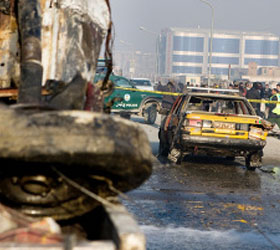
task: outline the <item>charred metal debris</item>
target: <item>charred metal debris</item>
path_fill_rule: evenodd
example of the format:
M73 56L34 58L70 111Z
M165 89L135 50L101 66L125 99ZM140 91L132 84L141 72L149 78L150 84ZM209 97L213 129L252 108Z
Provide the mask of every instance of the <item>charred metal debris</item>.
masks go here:
M6 15L9 15L10 14L11 4L10 0L2 0L0 3L0 12Z
M100 49L100 45L99 41L103 39L101 35L102 32L100 27L88 24L87 17L83 17L84 24L81 24L78 28L74 20L70 21L67 17L73 14L69 9L62 9L62 1L58 0L51 0L46 7L46 1L36 0L2 0L0 3L0 24L3 34L7 37L5 42L0 45L1 50L6 54L1 65L4 72L0 80L1 85L7 88L13 85L17 86L19 90L18 97L18 103L44 103L58 109L80 109L84 102L84 98L87 94L89 83L94 90L90 98L99 98L98 103L102 103L104 96L112 91L114 86L109 81L109 77L112 72L113 63L112 54L112 47L113 43L112 34L112 30L113 26L111 18L111 9L109 0L104 0L109 12L108 16L110 21L107 26L104 57L107 70L106 75L101 85L96 86L85 77L86 74L94 75L95 65ZM83 37L82 46L82 53L79 57L79 51L77 46L70 50L61 51L62 55L56 56L60 59L55 67L58 73L53 74L52 66L45 67L46 59L50 65L52 58L57 55L50 52L49 58L44 57L44 50L48 50L51 45L44 43L45 36L51 27L44 27L43 20L46 16L51 15L56 18L55 14L57 10L61 11L61 20L57 20L64 30L64 34L59 33L59 37L56 39L57 34L51 34L54 42L60 39L70 39L70 35L75 39L80 33ZM70 92L68 88L75 83L77 78L81 78L79 101L75 100L71 105L66 92ZM59 87L53 87L49 94L48 98L42 98L42 85L50 83ZM103 112L103 105L96 109L92 107L88 110ZM56 103L63 103L68 102L68 107ZM13 47L17 43L18 51ZM97 101L91 101L92 106ZM12 54L7 55L7 51ZM60 46L58 43L54 46ZM108 112L108 106L105 111ZM58 47L54 49L60 50Z

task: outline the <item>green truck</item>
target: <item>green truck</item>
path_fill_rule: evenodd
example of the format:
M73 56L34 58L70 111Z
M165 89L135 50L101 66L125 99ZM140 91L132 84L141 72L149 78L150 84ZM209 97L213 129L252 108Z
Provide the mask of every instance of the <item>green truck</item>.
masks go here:
M113 82L115 88L112 94L105 98L105 103L112 101L113 97L119 101L115 101L110 112L119 114L123 117L129 119L132 114L136 114L142 116L147 124L154 124L156 120L157 116L157 112L159 111L161 105L162 95L148 91L143 91L136 88L132 81L124 77L112 74L111 73L109 80ZM105 77L104 73L97 73L95 77L95 82L101 81Z

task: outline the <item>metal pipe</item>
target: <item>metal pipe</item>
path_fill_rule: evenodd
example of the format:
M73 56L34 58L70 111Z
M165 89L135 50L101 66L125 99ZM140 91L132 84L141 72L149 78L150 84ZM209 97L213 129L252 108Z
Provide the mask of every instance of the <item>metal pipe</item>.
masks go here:
M18 0L18 19L20 40L21 56L21 62L20 71L21 71L19 92L18 101L20 103L40 103L41 99L42 77L43 73L43 69L41 63L41 19L40 0Z

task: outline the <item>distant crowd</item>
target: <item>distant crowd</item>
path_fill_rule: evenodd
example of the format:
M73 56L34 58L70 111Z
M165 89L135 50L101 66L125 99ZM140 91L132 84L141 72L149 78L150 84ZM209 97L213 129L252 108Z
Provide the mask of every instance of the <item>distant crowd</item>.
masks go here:
M237 83L234 85L229 87L234 88L238 88L240 94L248 99L259 100L276 101L280 102L280 83L277 84L275 88L270 88L269 84L264 84L264 85L260 82L253 82L255 83L247 82L245 84L242 81L241 83ZM273 123L276 123L280 129L280 104L273 103L269 103L265 104L264 109L261 110L261 103L255 102L251 102L251 103L255 110L258 116L265 118Z

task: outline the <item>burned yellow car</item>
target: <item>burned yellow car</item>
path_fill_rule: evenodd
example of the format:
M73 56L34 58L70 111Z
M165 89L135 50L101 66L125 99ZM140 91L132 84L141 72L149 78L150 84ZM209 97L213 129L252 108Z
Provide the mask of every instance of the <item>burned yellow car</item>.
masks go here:
M222 156L232 160L237 156L241 156L245 157L246 167L253 170L261 165L263 153L263 149L266 144L266 139L268 132L272 127L272 124L257 116L253 108L246 98L233 93L221 93L216 91L215 93L209 91L207 92L192 92L178 97L170 111L166 116L161 125L159 131L159 137L160 143L159 152L161 155L168 156L169 160L179 163L187 154L199 155Z

